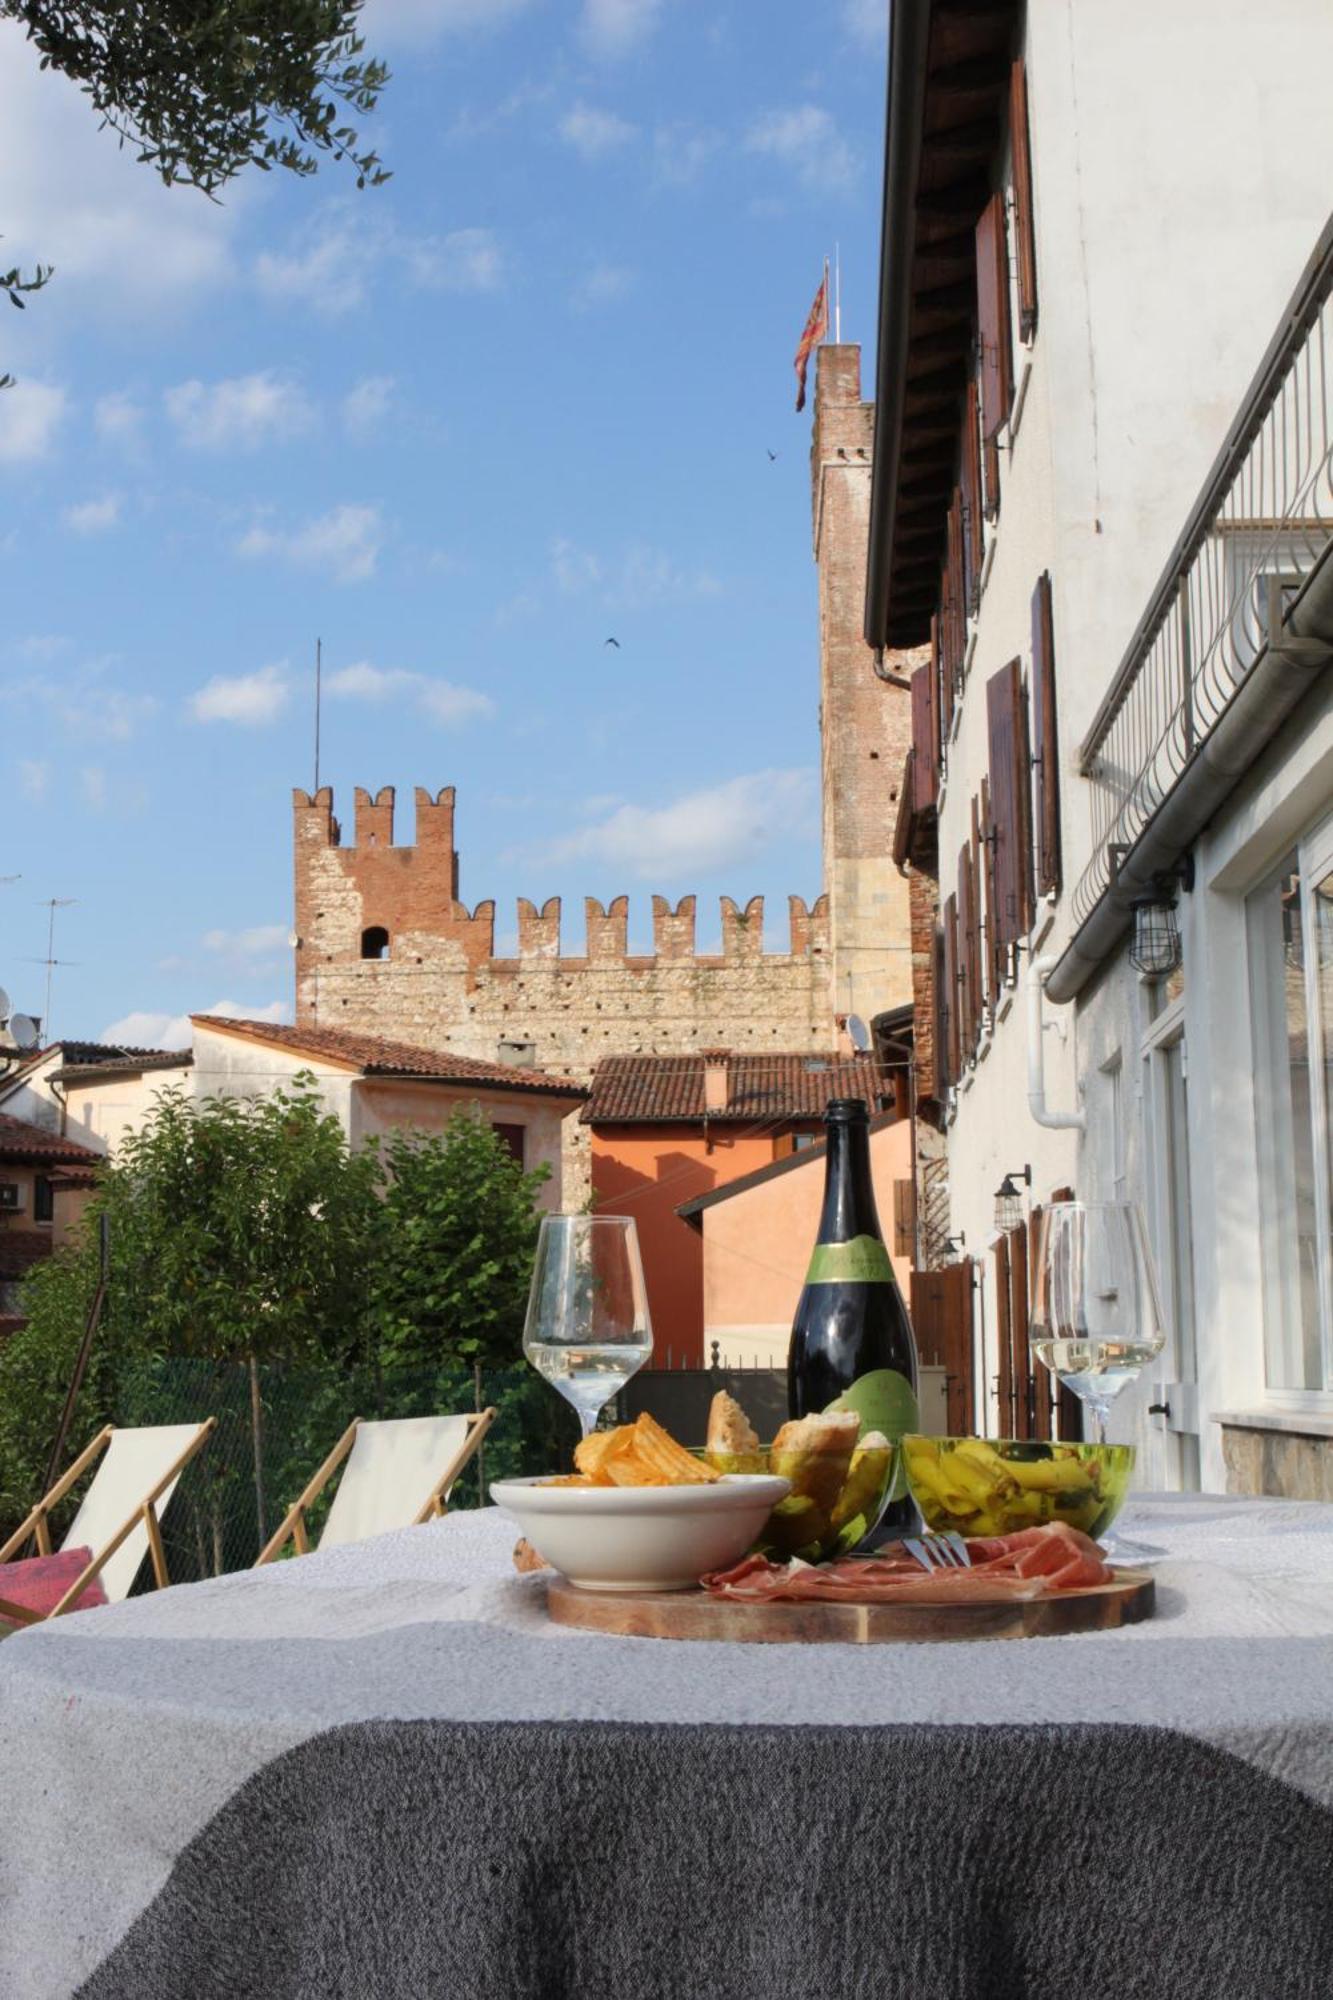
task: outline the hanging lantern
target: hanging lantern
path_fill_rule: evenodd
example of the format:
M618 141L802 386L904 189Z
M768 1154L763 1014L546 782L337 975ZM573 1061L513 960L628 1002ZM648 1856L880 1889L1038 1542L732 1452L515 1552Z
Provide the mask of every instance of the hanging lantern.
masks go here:
M1132 904L1133 920L1133 936L1129 953L1130 963L1142 974L1154 977L1168 976L1181 966L1183 955L1174 896L1160 887L1151 894L1135 898Z
M1022 1170L1006 1174L995 1194L994 1224L997 1232L1006 1233L1022 1226L1025 1218L1023 1193L1018 1184L1019 1180L1028 1188L1031 1184L1031 1167L1026 1165Z

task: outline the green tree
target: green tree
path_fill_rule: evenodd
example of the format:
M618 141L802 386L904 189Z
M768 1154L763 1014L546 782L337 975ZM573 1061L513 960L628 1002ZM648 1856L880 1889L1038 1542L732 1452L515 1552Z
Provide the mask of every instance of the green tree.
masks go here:
M80 85L99 118L168 184L196 186L211 198L248 165L307 176L316 172L322 156L350 165L359 189L388 179L375 151L359 147L354 125L340 122L348 112L363 120L374 112L389 74L383 63L367 58L356 29L363 0L0 0L0 17L21 23L45 67L58 70ZM51 278L51 267L38 266L30 276L17 267L0 273L0 290L16 308Z
M419 1367L443 1362L496 1367L520 1364L523 1322L539 1219L536 1198L549 1170L523 1171L488 1124L460 1109L442 1133L393 1132L381 1152L385 1186L371 1309L384 1366Z

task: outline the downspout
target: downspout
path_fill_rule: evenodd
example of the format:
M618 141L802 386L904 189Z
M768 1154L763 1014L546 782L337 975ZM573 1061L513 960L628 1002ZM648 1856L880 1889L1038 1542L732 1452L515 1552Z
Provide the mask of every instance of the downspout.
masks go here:
M1043 986L1058 962L1053 954L1030 959L1027 980L1028 1030L1028 1098L1030 1114L1038 1125L1047 1129L1085 1131L1087 1113L1082 1109L1072 1112L1055 1112L1047 1109L1045 1099L1043 1031Z

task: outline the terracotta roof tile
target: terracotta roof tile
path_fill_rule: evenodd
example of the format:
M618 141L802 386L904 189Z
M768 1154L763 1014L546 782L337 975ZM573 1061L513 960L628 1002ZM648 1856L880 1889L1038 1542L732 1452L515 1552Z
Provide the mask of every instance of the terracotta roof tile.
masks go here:
M59 1135L7 1114L0 1113L0 1162L31 1164L54 1162L95 1165L101 1160L98 1154Z
M316 1026L277 1024L195 1014L192 1019L196 1025L290 1051L349 1064L368 1076L413 1076L447 1082L474 1083L496 1089L557 1095L577 1100L588 1094L580 1084L538 1069L513 1067L444 1051L433 1051L387 1039Z
M884 1083L874 1057L758 1050L717 1056L728 1068L728 1091L725 1109L709 1113L709 1122L759 1122L819 1119L831 1098L863 1097L872 1114L878 1111ZM701 1053L681 1056L632 1055L604 1057L594 1072L590 1098L580 1120L591 1125L651 1122L702 1124L705 1113L705 1056Z

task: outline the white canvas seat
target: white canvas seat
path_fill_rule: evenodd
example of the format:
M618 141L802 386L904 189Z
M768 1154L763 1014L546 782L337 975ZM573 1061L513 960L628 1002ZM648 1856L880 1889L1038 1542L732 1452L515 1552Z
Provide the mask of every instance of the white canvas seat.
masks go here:
M445 1512L452 1485L480 1445L496 1414L492 1407L478 1413L370 1421L355 1418L292 1507L256 1561L256 1567L271 1561L291 1539L299 1555L309 1551L305 1516L340 1465L346 1464L317 1546L322 1549L361 1541L395 1528L416 1525Z
M91 1551L90 1561L47 1615L57 1616L70 1607L89 1583L98 1578L109 1601L127 1598L145 1554L151 1554L156 1586L170 1583L158 1524L182 1471L209 1438L217 1422L213 1416L201 1423L130 1428L106 1426L36 1506L0 1550L0 1616L22 1623L37 1622L38 1615L3 1600L4 1565L34 1536L40 1556L52 1555L48 1516L98 1455L105 1454L61 1545L61 1551L86 1547Z

